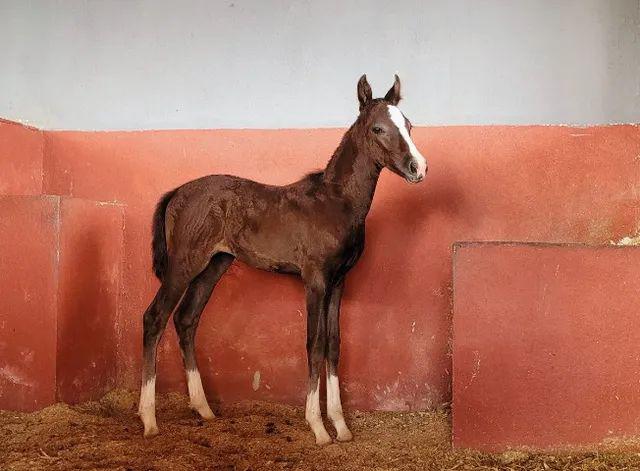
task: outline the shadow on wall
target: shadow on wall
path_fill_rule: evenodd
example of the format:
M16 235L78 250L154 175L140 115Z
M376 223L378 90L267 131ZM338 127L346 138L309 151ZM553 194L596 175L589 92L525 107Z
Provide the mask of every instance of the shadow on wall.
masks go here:
M108 239L112 234L100 227L103 223L85 228L83 224L67 224L63 223L61 238L61 258L59 268L59 276L57 350L57 399L67 402L74 402L95 399L113 387L116 381L116 336L117 289L119 282L120 252L108 249L114 246L114 242ZM69 202L63 200L63 206ZM80 219L72 216L76 221Z

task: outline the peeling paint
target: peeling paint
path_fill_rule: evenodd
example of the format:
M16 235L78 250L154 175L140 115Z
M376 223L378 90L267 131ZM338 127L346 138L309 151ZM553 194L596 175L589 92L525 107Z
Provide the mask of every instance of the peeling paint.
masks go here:
M480 367L480 358L479 351L474 349L473 354L474 360L472 373L469 381L465 387L464 390L468 389L477 377L479 373Z
M20 354L25 364L29 364L33 363L35 353L32 349L28 349L26 350L21 352Z
M640 245L640 233L635 234L637 235L630 236L626 236L622 238L617 241L610 241L610 244L618 246L636 246Z
M14 384L26 386L31 387L33 384L25 378L21 372L16 369L9 366L4 367L0 368L0 378L3 378L10 382Z
M261 374L260 371L255 371L254 376L253 374L252 388L255 392L256 391L259 389L260 385Z

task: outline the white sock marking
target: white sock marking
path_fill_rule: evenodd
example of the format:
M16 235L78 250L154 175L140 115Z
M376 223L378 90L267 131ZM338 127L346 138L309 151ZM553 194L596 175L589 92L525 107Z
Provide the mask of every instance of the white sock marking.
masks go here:
M315 390L310 390L307 396L305 418L312 430L315 436L317 445L322 445L331 442L331 439L326 430L322 421L319 397L319 393L320 381L318 381Z
M139 414L144 426L144 432L145 436L153 435L158 433L155 412L155 376L142 384L139 403Z
M426 172L426 160L422 155L413 142L406 126L405 117L399 109L398 107L391 105L387 105L389 114L391 120L396 126L409 148L410 152L418 167L418 176L424 177Z
M347 426L344 419L340 396L339 381L338 376L329 374L327 374L327 414L332 421L337 432L337 439L340 441L347 441L352 439L352 435Z
M186 373L191 407L197 411L204 418L213 418L214 415L209 406L203 389L201 378L199 372L196 368L195 370L188 370Z

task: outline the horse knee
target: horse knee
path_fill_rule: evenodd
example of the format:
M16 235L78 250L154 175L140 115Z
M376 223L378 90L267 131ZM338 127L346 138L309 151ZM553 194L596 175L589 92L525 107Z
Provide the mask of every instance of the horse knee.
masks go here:
M150 310L144 313L143 320L143 346L148 347L153 346L156 342L156 340L160 333L161 327L159 320L159 313L156 311L152 311Z
M185 314L179 312L175 312L173 318L174 326L178 334L181 335L189 330L193 325L193 319L189 316Z

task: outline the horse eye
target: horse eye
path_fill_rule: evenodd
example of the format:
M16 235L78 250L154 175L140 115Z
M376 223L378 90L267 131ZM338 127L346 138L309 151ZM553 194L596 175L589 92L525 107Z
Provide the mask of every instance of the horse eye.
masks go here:
M375 126L372 129L372 131L376 134L380 134L384 131L383 130L381 127Z

